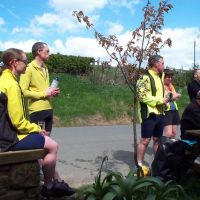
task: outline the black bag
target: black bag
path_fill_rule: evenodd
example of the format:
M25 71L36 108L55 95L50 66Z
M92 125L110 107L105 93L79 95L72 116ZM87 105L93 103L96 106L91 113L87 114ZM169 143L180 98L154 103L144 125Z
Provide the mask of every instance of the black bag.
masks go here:
M185 148L185 146L183 142L179 140L175 140L167 138L163 136L160 140L160 144L159 145L154 159L152 163L152 176L160 178L163 182L166 182L170 180L178 181L185 171L184 168Z
M5 151L9 149L11 147L18 142L17 133L16 129L15 128L12 124L12 123L8 114L7 105L7 97L4 93L0 92L0 151Z

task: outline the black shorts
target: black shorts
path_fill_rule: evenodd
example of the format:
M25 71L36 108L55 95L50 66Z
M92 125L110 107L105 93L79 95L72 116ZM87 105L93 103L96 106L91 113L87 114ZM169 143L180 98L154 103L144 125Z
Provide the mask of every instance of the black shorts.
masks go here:
M141 125L141 134L142 138L160 137L161 137L163 133L163 115L150 114L148 118L143 120L142 124Z
M45 123L45 130L49 132L51 132L52 128L53 120L53 110L51 109L47 110L45 110L34 112L30 114L30 121L34 123L38 124L38 122L44 121Z
M45 141L45 137L42 135L38 133L31 133L24 138L16 143L10 150L14 151L23 150L37 149L41 149L44 148Z
M177 110L170 110L165 112L164 121L164 126L171 125L179 125L180 121L180 119L179 114Z

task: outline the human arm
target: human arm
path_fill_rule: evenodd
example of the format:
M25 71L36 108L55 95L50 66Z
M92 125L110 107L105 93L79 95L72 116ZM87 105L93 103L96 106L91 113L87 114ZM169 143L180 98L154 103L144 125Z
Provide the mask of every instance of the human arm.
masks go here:
M19 84L23 93L25 97L37 99L41 99L46 97L50 93L47 93L47 90L49 89L42 90L38 90L35 86L35 88L31 90L30 87L31 80L33 75L32 74L31 68L27 66L26 73L21 75L20 77L20 81Z
M59 88L54 88L48 87L48 79L46 83L43 79L41 81L38 77L40 76L39 72L35 70L35 71L32 72L32 68L28 67L25 74L22 74L20 77L20 86L25 97L29 98L38 99L48 98L49 97L58 95L60 92ZM37 74L32 74L34 73L39 73Z
M22 100L21 91L16 81L16 84L10 84L8 88L6 88L6 93L8 100L8 106L7 104L9 116L11 120L12 123L17 130L19 134L28 134L32 132L40 132L41 130L40 126L36 125L38 124L30 123L25 117L25 115Z
M152 107L156 107L154 106L159 105L165 104L169 101L168 100L167 98L162 96L160 91L160 95L155 95L155 97L152 93L151 85L150 80L148 76L144 75L143 77L138 80L137 85L137 96L139 101L144 103Z

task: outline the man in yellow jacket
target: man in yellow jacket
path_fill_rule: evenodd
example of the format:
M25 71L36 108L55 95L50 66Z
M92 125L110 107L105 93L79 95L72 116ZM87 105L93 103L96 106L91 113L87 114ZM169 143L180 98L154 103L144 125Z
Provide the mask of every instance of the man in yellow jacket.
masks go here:
M153 149L155 153L158 146L159 139L163 133L163 123L164 105L167 104L168 100L164 95L163 73L164 67L164 62L163 58L159 55L154 55L149 58L148 63L149 67L146 73L138 80L137 85L138 107L138 116L141 123L141 138L137 148L137 157L138 163L141 167L147 147L152 137L153 137Z
M34 59L31 63L29 63L27 68L25 74L21 75L20 80L20 85L24 96L28 98L28 108L30 116L30 121L38 124L41 121L45 123L45 130L48 132L49 136L52 129L53 116L53 112L52 107L50 102L50 98L59 94L59 88L50 88L49 85L49 75L47 66L45 64L45 60L46 62L49 58L49 48L47 44L43 42L36 42L32 47L32 52Z

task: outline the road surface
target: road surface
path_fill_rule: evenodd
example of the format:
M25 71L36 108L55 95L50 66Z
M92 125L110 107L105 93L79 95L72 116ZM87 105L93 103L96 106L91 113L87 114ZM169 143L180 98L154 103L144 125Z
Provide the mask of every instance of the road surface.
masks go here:
M120 125L118 126L98 126L84 127L62 128L54 128L51 136L58 142L59 146L58 160L57 167L60 173L64 180L74 187L78 187L94 182L94 178L97 174L103 157L108 155L108 161L105 167L110 170L118 171L125 175L129 172L130 169L134 167L133 154L133 137L132 126L128 125ZM152 148L151 149L152 144L150 144L145 157L145 164L150 165L153 159ZM138 138L140 135L140 127L141 126L137 125L137 130Z

